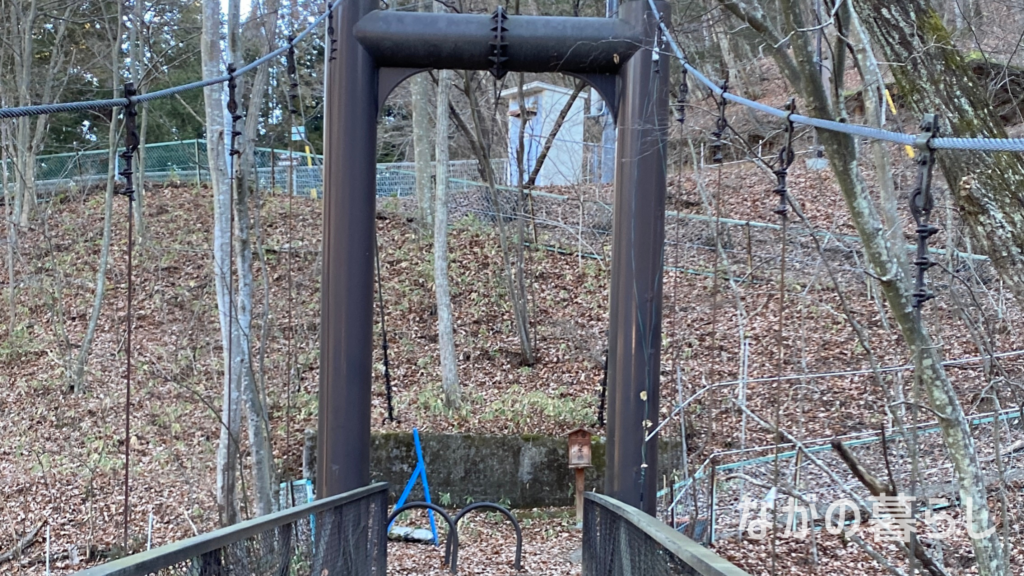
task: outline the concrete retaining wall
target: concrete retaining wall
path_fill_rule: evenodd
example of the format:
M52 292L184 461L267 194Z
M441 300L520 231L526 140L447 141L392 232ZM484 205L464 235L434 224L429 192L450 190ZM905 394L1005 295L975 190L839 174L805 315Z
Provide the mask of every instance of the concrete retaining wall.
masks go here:
M446 493L455 507L465 505L468 497L474 501L506 501L519 508L573 505L573 472L567 466L567 439L538 435L513 436L437 434L420 434L432 497L436 502ZM371 477L373 481L386 481L391 484L392 498L397 498L416 465L414 445L411 433L377 433L372 436L371 459ZM605 446L603 438L594 437L592 454L594 466L586 471L586 490L602 491L605 466ZM659 447L661 458L659 474L669 474L678 462L679 442L661 441ZM422 499L422 490L418 484L412 495L412 499Z

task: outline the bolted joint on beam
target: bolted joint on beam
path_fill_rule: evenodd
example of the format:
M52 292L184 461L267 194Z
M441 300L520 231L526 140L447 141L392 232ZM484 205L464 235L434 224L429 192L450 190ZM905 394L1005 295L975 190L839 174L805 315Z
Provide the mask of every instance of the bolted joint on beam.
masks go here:
M504 55L508 45L505 41L505 37L507 30L505 24L508 19L508 15L503 7L499 5L491 16L493 23L492 30L494 37L490 44L492 48L493 54L489 58L493 64L489 71L497 79L502 79L508 72L502 65L509 59Z

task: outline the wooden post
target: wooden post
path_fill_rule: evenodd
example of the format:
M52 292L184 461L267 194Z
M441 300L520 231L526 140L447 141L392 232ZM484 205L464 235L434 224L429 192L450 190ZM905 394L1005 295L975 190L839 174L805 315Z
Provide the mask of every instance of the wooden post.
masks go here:
M578 523L582 523L583 519L583 505L584 499L583 495L585 490L585 468L575 468L575 486L576 518Z
M197 190L201 189L201 168L199 152L199 142L198 138L194 140L194 147L196 163L196 180Z
M568 445L569 467L574 469L575 479L576 513L577 522L582 526L583 516L583 494L585 490L585 469L592 465L591 450L591 433L583 427L569 432L568 437Z

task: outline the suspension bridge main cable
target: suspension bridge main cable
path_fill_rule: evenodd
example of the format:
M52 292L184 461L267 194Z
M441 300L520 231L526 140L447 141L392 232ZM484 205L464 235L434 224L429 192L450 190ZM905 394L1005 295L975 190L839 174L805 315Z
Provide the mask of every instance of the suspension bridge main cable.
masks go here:
M0 119L6 119L80 111L125 108L132 104L143 103L176 95L188 91L199 89L216 84L228 82L233 76L237 77L247 73L283 54L307 37L314 30L337 8L342 4L344 0L333 0L326 10L311 22L309 26L283 46L261 57L231 73L140 95L127 95L123 98L34 105L6 108L0 108Z
M709 79L699 70L691 65L670 31L654 0L647 0L674 55L686 70L696 78L715 95L763 113L794 123L851 135L890 142L906 146L915 146L916 136L867 126L811 117L797 114L790 114L785 111L745 98L722 89ZM992 152L1024 152L1024 138L960 137L937 137L930 140L931 149L963 150L972 150Z

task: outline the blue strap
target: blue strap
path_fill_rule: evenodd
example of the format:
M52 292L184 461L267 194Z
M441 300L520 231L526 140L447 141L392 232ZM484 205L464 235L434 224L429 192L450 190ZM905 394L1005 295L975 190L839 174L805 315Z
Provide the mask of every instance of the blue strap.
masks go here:
M413 431L414 445L417 458L417 464L408 481L404 488L403 492L395 505L394 509L398 509L406 502L417 479L422 479L426 503L431 503L431 499L428 481L427 482L426 468L419 437L418 431L415 427ZM428 516L435 546L439 543L435 519L433 510L428 510ZM394 521L387 527L390 534Z
M418 463L418 468L422 478L422 482L424 487L425 499L426 503L431 503L431 499L428 481L427 479L425 462L422 453L418 430L414 428L413 431L414 442ZM433 510L428 510L428 516L435 546L439 545L438 536ZM414 478L416 473L414 472Z
M403 492L395 505L395 509L397 509L404 505L418 477L419 477L422 464L418 463L404 488ZM388 528L389 533L394 523L394 520Z

